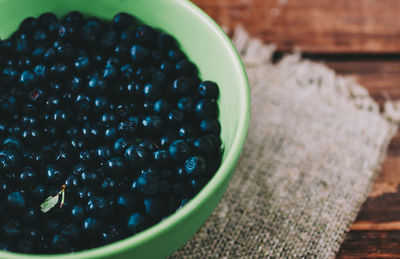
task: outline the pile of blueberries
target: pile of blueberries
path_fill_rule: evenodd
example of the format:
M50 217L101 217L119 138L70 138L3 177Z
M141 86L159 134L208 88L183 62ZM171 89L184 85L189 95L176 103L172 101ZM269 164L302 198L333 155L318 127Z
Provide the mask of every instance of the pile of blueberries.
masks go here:
M52 13L44 13L39 18L26 18L8 40L0 40L0 249L24 253L60 253L84 250L114 242L139 232L158 222L181 207L207 183L221 164L221 143L217 101L220 92L216 83L199 79L197 67L183 54L173 36L139 23L128 13L119 13L109 22L93 17L84 17L80 12L72 11L60 20ZM46 202L49 198L55 203Z

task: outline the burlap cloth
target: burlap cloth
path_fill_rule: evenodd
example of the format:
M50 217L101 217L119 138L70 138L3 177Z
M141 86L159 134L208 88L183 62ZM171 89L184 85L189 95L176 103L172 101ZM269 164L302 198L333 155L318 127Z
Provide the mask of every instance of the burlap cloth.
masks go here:
M347 231L365 200L385 154L388 143L397 129L398 113L396 104L387 101L384 113L379 112L379 107L369 96L367 91L351 79L338 76L324 65L301 59L299 54L288 55L275 65L271 63L274 45L264 45L258 40L249 38L245 31L239 27L235 33L233 40L246 66L251 86L252 116L248 136L238 167L225 195L212 215L195 235L169 258L332 258L336 254Z

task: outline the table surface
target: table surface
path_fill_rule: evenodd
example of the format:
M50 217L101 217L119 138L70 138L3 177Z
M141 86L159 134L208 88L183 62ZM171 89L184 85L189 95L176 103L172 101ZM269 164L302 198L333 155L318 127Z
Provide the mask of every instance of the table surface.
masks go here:
M239 24L243 25L253 36L261 38L266 42L273 42L278 44L278 54L283 54L297 48L303 52L305 57L325 63L339 74L353 76L370 91L371 96L381 105L390 95L390 99L400 99L400 1L395 0L240 0L192 0L221 25L231 28ZM386 159L371 191L336 258L400 258L400 131L390 143Z

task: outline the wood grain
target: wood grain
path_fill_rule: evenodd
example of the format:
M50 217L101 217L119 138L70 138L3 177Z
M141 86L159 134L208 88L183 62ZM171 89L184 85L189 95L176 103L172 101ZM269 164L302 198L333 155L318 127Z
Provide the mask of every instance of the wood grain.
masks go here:
M193 0L193 2L203 9L221 25L232 28L240 23L253 35L262 39L266 42L277 42L280 51L289 51L295 48L300 48L303 52L318 53L400 53L400 21L399 17L400 1L396 0L273 0Z
M251 34L267 42L276 42L281 55L296 48L301 49L307 58L324 63L335 70L338 74L354 77L369 90L372 97L381 105L389 98L400 100L400 1L396 0L241 0L192 0L221 25L232 29L239 24L243 25ZM387 157L371 191L337 256L341 259L370 258L400 258L400 132L398 132L390 143Z

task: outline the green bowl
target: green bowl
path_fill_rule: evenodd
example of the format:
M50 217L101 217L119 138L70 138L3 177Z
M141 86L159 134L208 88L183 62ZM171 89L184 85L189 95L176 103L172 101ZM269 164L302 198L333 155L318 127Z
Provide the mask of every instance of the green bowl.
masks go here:
M63 259L84 258L165 258L181 246L197 231L214 209L220 200L228 184L236 166L248 129L250 105L248 81L241 61L230 40L214 21L193 4L185 0L51 0L0 0L0 37L5 38L15 31L22 20L28 16L38 17L41 13L51 11L61 16L72 10L78 10L88 15L92 15L109 20L117 13L122 11L132 14L142 22L158 28L175 36L186 54L199 68L201 78L215 81L220 85L221 96L219 102L222 131L221 135L224 148L222 165L210 182L203 188L201 192L182 208L161 222L142 232L118 242L98 248L74 253L54 255L28 255L6 252L0 252L0 258L14 259L57 258Z

